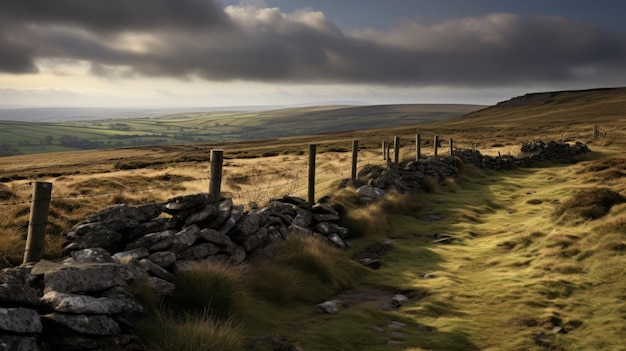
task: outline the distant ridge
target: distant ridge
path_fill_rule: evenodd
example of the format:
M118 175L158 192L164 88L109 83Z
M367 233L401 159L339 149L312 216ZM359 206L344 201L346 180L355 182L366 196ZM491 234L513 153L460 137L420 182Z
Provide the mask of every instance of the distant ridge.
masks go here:
M535 105L540 105L558 102L565 102L562 98L567 98L571 99L585 97L585 98L602 97L613 94L626 94L626 87L620 87L616 88L601 88L581 90L571 90L547 92L530 93L520 96L514 97L508 100L496 103L495 107L513 107Z

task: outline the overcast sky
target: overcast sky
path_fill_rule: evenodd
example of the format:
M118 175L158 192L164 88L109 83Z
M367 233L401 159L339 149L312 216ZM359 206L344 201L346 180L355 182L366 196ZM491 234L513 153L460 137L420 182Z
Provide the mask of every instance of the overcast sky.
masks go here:
M385 103L465 103L490 104L529 92L620 86L626 86L626 0L612 0L249 0L0 0L0 106L117 106L166 107L298 104L342 102Z

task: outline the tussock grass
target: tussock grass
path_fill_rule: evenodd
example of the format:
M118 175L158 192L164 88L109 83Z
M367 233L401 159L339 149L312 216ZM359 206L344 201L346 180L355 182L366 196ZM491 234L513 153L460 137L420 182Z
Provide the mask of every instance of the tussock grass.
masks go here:
M143 341L146 350L165 351L177 351L181 350L188 351L206 350L219 351L230 351L245 350L245 327L241 323L231 319L226 321L216 321L210 314L206 313L199 315L187 315L180 317L173 317L171 313L163 312L157 312L152 318L139 321L136 326L136 331Z
M561 204L555 211L555 215L566 217L562 219L575 218L580 218L583 220L592 220L600 218L606 215L614 205L620 204L626 202L626 198L620 194L607 188L590 188L582 190L566 201Z
M238 267L215 261L205 261L195 265L192 270L179 273L176 277L176 288L169 304L187 313L200 312L204 311L211 315L225 320L233 316L240 315L250 301L244 267Z
M341 289L345 289L353 285L358 277L366 272L365 268L349 260L347 254L312 236L301 236L293 235L286 241L276 246L274 263L296 270L307 285L308 293L301 297L294 296L293 299L297 300L303 298L307 301L312 302L319 300ZM300 284L296 279L294 288L298 288Z

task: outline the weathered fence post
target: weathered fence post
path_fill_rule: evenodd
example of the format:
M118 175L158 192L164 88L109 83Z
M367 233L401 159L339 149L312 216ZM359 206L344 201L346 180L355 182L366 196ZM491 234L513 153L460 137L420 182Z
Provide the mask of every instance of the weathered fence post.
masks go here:
M221 197L222 168L223 164L223 150L211 150L210 157L210 167L209 190L209 195L212 201L220 201Z
M449 156L453 156L453 138L450 138L449 141L449 146L450 150L449 152Z
M436 134L434 137L434 157L437 157L438 155L438 150L439 138Z
M316 162L316 144L309 144L309 158L308 181L308 202L312 204L315 202L315 184Z
M23 263L36 262L40 260L42 256L45 243L45 233L48 220L48 213L51 197L52 183L46 182L35 182L34 186L28 231Z
M421 136L422 135L418 134L416 136L416 160L419 160L421 156Z
M399 164L400 145L400 139L397 135L394 139L394 162L396 165Z
M383 160L387 160L387 146L385 141L382 141L382 148Z
M387 143L386 146L386 153L387 167L389 168L391 164L390 150L391 144L391 143Z
M598 125L596 124L594 124L593 131L593 140L598 139L599 134L598 129Z
M352 180L356 180L357 172L357 168L358 148L358 140L353 140L352 145L352 161L351 174L351 178Z

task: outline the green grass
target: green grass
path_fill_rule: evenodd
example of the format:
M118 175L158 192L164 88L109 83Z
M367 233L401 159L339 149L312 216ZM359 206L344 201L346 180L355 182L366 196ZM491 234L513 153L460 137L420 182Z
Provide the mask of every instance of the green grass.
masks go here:
M208 112L186 113L156 117L142 117L51 123L0 121L0 140L23 154L30 154L100 148L108 148L143 145L156 145L179 144L193 142L218 142L263 139L361 129L393 127L427 123L455 118L481 107L474 105L399 105L391 107L385 106L363 107L341 106L328 106L284 109L254 112ZM67 143L67 136L91 143Z

